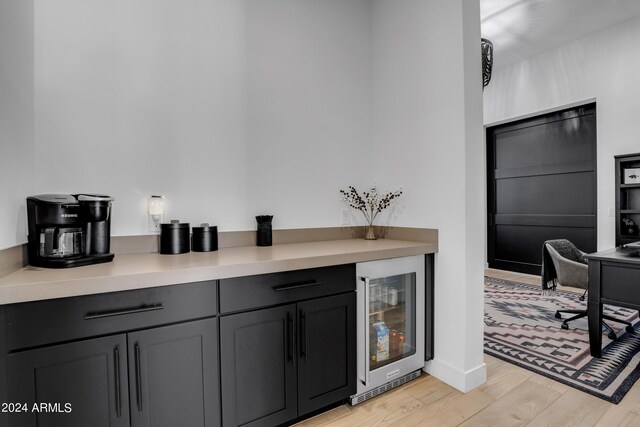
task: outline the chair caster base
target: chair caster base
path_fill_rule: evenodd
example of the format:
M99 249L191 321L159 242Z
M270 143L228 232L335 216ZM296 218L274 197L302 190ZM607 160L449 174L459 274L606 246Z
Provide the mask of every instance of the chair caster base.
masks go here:
M561 325L561 328L565 330L568 330L569 328L568 324L565 322L564 321Z
M612 340L616 340L617 339L617 335L615 333L611 332L609 332L607 336L608 336L608 338Z
M555 314L555 318L557 319L561 319L562 318L560 312L556 312Z
M633 333L635 331L633 327L631 326L626 326L625 328L626 332L631 333Z

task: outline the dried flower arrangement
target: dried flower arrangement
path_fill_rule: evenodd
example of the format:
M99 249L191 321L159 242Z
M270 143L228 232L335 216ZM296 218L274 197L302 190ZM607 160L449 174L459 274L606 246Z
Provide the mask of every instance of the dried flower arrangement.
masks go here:
M362 212L368 224L367 230L365 238L371 240L376 238L373 229L373 224L375 219L378 214L390 206L393 200L396 199L402 195L402 189L381 195L378 194L376 186L374 186L368 191L363 192L361 196L357 190L353 186L349 186L346 190L340 190L343 199L353 208Z

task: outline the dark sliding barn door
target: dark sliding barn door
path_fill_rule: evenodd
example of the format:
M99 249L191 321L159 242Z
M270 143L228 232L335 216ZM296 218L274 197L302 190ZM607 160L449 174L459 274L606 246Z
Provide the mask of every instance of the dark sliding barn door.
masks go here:
M570 240L581 250L587 252L596 252L596 116L595 103L584 106L488 128L487 134L488 214L488 259L489 267L540 275L542 245L545 240L563 238Z

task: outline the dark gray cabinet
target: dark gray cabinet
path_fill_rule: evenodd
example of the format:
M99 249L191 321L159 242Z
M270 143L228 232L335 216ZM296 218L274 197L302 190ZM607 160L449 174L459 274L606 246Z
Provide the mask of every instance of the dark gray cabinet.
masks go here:
M0 373L8 373L0 382L0 397L3 401L28 403L28 413L0 415L0 425L35 427L52 426L215 427L221 425L272 426L287 423L325 407L345 400L356 391L356 332L355 265L344 265L104 294L0 306L0 316L6 332L0 339ZM33 403L47 404L40 413L33 410Z
M298 360L298 410L300 415L308 413L339 401L355 393L356 385L356 357L353 348L356 338L355 324L356 302L354 293L350 293L307 301L298 304L298 327L299 331Z
M218 392L217 320L214 318L128 333L128 355L131 425L135 427L160 427L193 426L211 427L219 425Z
M126 354L126 336L122 334L113 336L54 346L9 355L7 359L9 393L9 402L27 404L27 412L11 414L11 426L23 426L112 427L129 425ZM34 402L57 405L56 409L43 406L43 412L33 411Z
M189 426L213 427L220 426L218 360L218 327L216 315L216 281L185 285L21 304L6 307L8 353L6 357L8 402L26 402L29 410L26 414L12 414L9 418L9 426L127 426L140 427ZM65 329L44 335L38 328L51 328L52 323ZM43 413L34 411L33 404L48 404ZM52 336L75 340L71 342L53 342ZM110 335L93 338L105 332ZM25 344L38 347L25 348Z
M346 399L356 391L356 327L355 270L353 265L341 266L224 280L220 284L220 300L222 311L255 308L250 311L229 313L220 317L220 344L223 426L271 426L289 422L299 417ZM262 309L264 304L280 304ZM261 295L259 300L250 296Z
M294 342L295 332L295 305L282 306L222 317L220 321L222 406L223 426L271 426L280 424L295 418L297 413L296 369L297 361Z
M15 402L26 402L31 412L12 417L12 426L93 426L173 427L178 425L211 427L219 425L217 364L217 324L215 318L163 327L20 352L8 356L10 401ZM33 413L32 408L35 402L57 404L56 412Z

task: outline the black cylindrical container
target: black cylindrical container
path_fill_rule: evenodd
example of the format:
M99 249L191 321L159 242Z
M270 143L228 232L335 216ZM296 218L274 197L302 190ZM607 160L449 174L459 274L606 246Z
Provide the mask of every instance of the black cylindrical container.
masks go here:
M272 246L272 223L273 215L262 215L260 216L256 216L257 224L257 246Z
M190 250L190 223L181 223L177 220L172 220L171 223L166 223L160 224L160 254L177 254L188 253Z
M217 226L210 226L206 222L200 225L202 226L192 228L192 251L197 252L201 252L218 251L218 245Z
M87 240L89 245L86 249L88 254L108 254L110 251L110 221L100 221L102 222L87 223Z

